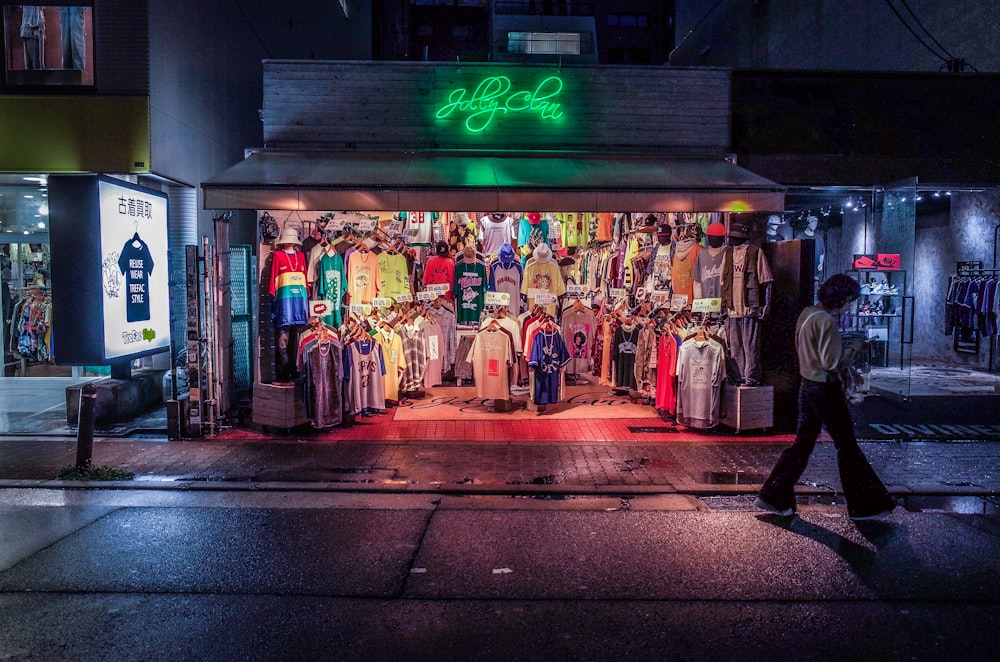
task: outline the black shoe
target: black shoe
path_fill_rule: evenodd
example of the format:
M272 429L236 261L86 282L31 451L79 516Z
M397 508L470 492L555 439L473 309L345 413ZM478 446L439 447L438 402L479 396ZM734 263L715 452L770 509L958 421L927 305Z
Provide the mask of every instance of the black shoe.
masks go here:
M760 497L758 496L755 500L754 504L755 506L772 514L783 517L790 517L795 515L795 508L793 507L785 509L780 509L770 504Z
M857 515L851 515L850 518L855 521L878 520L882 520L891 513L895 506L871 514Z

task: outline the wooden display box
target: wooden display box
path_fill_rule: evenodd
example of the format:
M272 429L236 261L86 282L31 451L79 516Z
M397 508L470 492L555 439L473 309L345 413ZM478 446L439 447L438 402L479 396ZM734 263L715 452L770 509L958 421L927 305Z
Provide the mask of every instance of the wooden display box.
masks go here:
M306 409L303 382L296 382L288 385L262 384L254 384L252 402L252 422L259 425L277 428L290 429L309 422Z
M726 384L724 388L721 406L721 423L738 431L764 429L772 427L774 423L774 386L759 386L751 387L730 385Z

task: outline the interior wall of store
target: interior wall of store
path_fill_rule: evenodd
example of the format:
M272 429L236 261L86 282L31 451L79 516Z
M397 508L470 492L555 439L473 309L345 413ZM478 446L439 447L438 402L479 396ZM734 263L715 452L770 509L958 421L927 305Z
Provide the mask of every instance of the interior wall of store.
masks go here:
M949 277L957 272L957 262L980 261L986 269L998 268L994 263L994 237L1000 222L1000 190L972 192L952 192L950 210L929 214L918 214L916 218L914 263L909 277L913 278L914 316L912 360L918 362L946 363L982 370L990 369L990 339L983 337L978 354L954 352L954 336L945 334L945 306ZM821 279L849 270L853 254L874 250L865 243L865 226L870 220L869 208L862 211L845 211L842 225L825 229L826 263ZM994 347L994 369L1000 360Z

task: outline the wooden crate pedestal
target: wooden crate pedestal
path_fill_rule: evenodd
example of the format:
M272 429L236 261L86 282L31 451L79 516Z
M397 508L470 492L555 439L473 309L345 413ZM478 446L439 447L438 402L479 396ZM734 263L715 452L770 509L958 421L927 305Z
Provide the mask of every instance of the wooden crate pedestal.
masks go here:
M309 422L306 410L304 391L304 384L300 382L295 382L287 385L265 384L253 384L252 420L254 424L278 428L290 429Z
M721 406L721 418L720 423L737 431L765 429L773 427L774 390L773 386L758 386L754 387L730 385L726 384L724 388Z

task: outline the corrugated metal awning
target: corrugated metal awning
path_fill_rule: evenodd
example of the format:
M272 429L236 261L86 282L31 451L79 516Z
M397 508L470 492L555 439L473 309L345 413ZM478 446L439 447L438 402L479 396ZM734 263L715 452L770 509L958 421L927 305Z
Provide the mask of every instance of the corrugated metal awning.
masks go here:
M641 156L540 153L503 155L470 153L408 152L365 153L264 150L256 153L203 184L205 209L262 209L387 211L391 210L562 211L568 210L630 212L781 211L784 205L784 187L721 158L676 158Z

